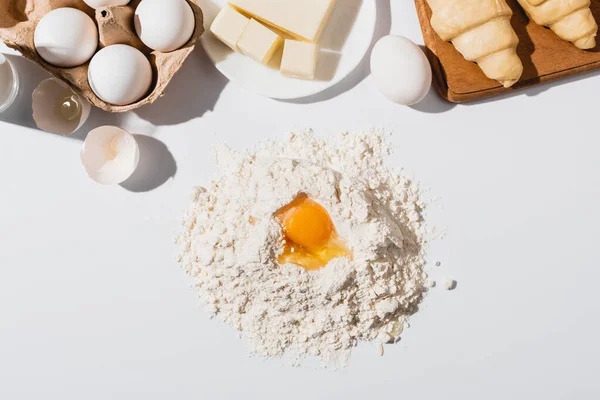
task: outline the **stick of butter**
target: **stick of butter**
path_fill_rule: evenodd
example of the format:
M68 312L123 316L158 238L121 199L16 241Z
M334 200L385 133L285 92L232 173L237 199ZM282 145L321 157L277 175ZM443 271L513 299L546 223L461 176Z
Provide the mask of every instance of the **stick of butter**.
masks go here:
M285 40L284 52L280 69L281 74L288 77L312 80L315 78L315 73L318 55L318 47L316 44L292 40Z
M210 31L219 39L228 46L237 52L237 43L249 22L249 19L244 16L234 9L228 6L225 6L216 17L210 27Z
M251 19L238 41L237 46L241 53L265 65L269 62L275 53L280 47L284 40L277 34L254 19Z
M270 25L296 38L313 43L317 43L326 25L328 19L335 5L336 0L229 0L229 4L243 13L247 14L260 21Z

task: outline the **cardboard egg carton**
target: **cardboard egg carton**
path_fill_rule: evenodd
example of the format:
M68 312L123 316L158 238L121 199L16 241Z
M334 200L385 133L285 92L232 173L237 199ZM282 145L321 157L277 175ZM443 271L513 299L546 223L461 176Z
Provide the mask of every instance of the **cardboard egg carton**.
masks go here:
M186 0L192 8L196 20L194 33L189 41L180 49L167 53L152 50L145 46L137 36L134 27L134 11L141 0L133 0L126 6L103 7L95 10L87 5L81 0L20 0L10 1L0 0L0 38L7 46L20 52L23 56L36 63L79 93L93 105L109 112L123 112L135 109L155 101L162 95L166 87L187 57L193 51L196 40L203 34L203 13L195 0ZM144 98L132 104L121 106L106 103L95 95L88 82L88 62L80 66L71 68L61 68L45 62L38 54L34 46L34 31L39 20L51 10L62 7L69 7L78 9L86 13L96 21L99 31L99 49L114 44L126 44L135 47L147 56L153 68L153 81L150 93Z

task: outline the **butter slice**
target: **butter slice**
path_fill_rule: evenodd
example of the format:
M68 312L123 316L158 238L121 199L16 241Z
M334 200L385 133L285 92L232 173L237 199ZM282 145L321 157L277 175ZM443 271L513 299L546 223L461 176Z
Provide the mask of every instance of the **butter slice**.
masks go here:
M219 13L211 25L210 30L212 33L224 43L235 51L237 51L237 43L249 22L249 19L231 7L225 6Z
M315 74L318 55L318 47L316 44L292 40L285 40L284 52L280 69L281 74L288 77L311 80L315 79Z
M318 42L330 15L335 6L336 0L229 0L229 4L236 8L243 13L247 14L260 21L270 25L298 39L314 43Z
M267 64L271 59L275 53L280 47L283 42L283 39L273 31L254 19L251 19L244 30L237 44L237 47L241 53L263 64Z

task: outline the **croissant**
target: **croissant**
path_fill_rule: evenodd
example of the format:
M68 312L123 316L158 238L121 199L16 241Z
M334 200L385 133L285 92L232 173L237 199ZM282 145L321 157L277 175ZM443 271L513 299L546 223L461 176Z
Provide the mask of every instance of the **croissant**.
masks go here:
M596 42L595 37L598 30L598 26L590 10L591 0L518 0L521 5L528 15L536 24L548 27L552 30L562 39L571 42L577 47L581 49L590 49L596 47Z
M477 63L487 77L498 81L505 87L509 87L519 80L523 71L523 65L516 51L519 39L510 23L512 12L505 0L427 0L432 12L431 25L436 32L443 40L452 42L456 49L468 60Z

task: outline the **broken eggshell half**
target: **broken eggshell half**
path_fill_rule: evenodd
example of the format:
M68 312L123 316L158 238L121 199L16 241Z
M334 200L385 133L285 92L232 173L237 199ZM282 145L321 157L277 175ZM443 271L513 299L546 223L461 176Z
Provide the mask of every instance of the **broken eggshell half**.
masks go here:
M69 135L75 132L85 123L89 116L91 110L91 106L89 102L61 81L54 78L50 78L41 82L33 92L32 99L33 118L38 128L48 132L64 135Z
M81 161L89 177L93 180L101 184L110 185L120 184L129 178L137 168L140 156L139 146L134 136L128 132L120 128L113 126L102 126L89 132L85 140L81 153Z

